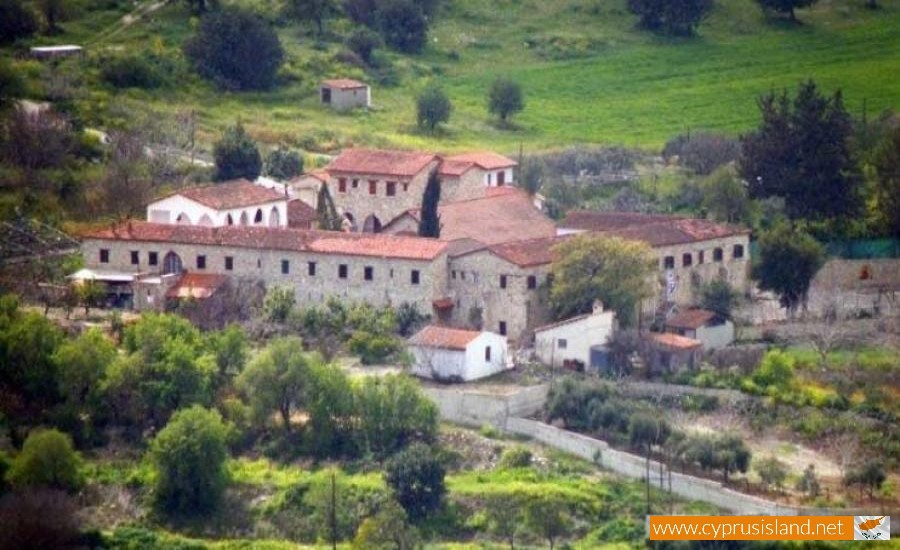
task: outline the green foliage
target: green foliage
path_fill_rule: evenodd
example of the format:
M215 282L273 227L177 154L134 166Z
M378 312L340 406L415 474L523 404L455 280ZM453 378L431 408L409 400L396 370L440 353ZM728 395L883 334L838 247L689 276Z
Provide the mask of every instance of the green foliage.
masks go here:
M772 487L778 490L781 490L787 477L788 473L787 465L774 456L770 456L755 462L755 468L765 489Z
M815 472L815 467L813 464L809 464L804 470L801 478L797 481L796 488L799 491L810 497L816 497L820 494L821 488Z
M412 550L419 546L419 535L416 529L408 524L406 512L396 501L390 500L383 504L375 515L364 520L360 526L353 541L352 548L356 550Z
M97 328L92 328L75 338L64 341L53 355L53 360L57 367L59 374L58 380L60 394L68 401L82 407L89 405L98 406L100 384L109 366L115 358L117 353L114 343Z
M799 305L805 305L809 288L812 280L825 261L825 254L823 246L806 233L792 229L786 226L780 226L762 235L759 241L759 252L752 268L752 275L758 282L760 289L773 291L778 295L782 306L788 309L792 316Z
M830 98L822 95L814 81L801 83L792 104L785 90L780 94L770 93L759 100L762 122L759 129L742 137L742 153L739 165L740 176L748 182L750 196L754 198L780 197L784 199L787 214L793 219L826 220L850 218L860 211L861 201L859 186L862 177L851 146L853 130L850 117L843 104L842 94L839 90Z
M229 380L241 374L247 359L248 351L248 344L246 335L239 325L233 323L222 330L208 334L208 348L213 351L220 381Z
M431 442L436 437L438 422L437 408L421 391L411 379L402 375L391 375L379 378L367 378L357 383L354 390L358 419L358 446L364 453L371 453L377 456L385 456L414 441Z
M31 6L19 0L0 0L0 44L6 45L14 42L22 38L27 38L33 35L38 29L38 20Z
M417 123L419 127L433 133L440 124L449 121L450 115L452 111L452 105L449 98L442 88L434 84L430 84L418 95L416 103L417 107Z
M281 323L285 322L293 310L296 300L293 289L289 287L275 287L270 289L266 296L264 306L265 314L268 320L272 322Z
M677 157L679 163L700 175L708 175L714 172L718 168L737 160L740 154L740 142L736 139L726 135L703 132L680 134L668 141L662 152L663 157L668 160Z
M196 405L190 408L176 412L165 427L154 439L151 445L150 454L157 472L154 493L155 507L162 513L174 515L192 515L206 513L216 508L220 502L227 480L225 462L227 457L226 440L226 428L218 412L208 410Z
M533 497L526 502L525 506L524 523L527 529L534 534L548 541L550 548L554 547L556 540L568 533L573 525L568 503L564 500L555 495L542 495Z
M632 415L629 421L628 428L629 440L633 446L646 448L648 456L651 447L665 444L671 433L671 428L667 421L657 415L643 412L639 412Z
M216 181L224 181L242 178L253 181L259 177L262 167L262 160L256 144L244 129L242 124L238 122L226 130L220 141L216 142L213 148L213 154L216 168L214 177Z
M686 36L692 35L701 21L709 14L713 7L713 0L688 0L677 2L662 0L628 0L628 9L640 18L640 26L650 30L664 32L668 34Z
M317 207L316 207L318 223L318 228L322 230L334 231L338 231L342 230L342 218L338 214L327 183L322 183L317 194Z
M877 211L889 233L897 238L900 238L900 127L893 129L884 139L876 150L873 164L877 175L877 187L874 195L877 206Z
M403 302L397 310L396 316L397 330L398 334L403 337L407 337L413 334L430 319L430 315L424 314L419 311L417 304L413 303Z
M382 0L378 2L377 17L379 29L386 44L390 47L401 52L412 54L420 53L426 45L428 26L428 21L418 2L411 0Z
M359 356L362 364L367 365L383 364L400 351L403 347L402 343L396 338L390 335L383 335L375 334L365 331L355 331L349 341L349 350L354 354Z
M248 397L251 406L256 414L257 421L264 424L270 415L277 411L285 431L291 431L291 414L310 393L311 365L319 360L305 352L299 337L286 337L272 341L247 367L238 379L238 386Z
M438 209L441 193L441 185L437 170L433 170L430 174L423 195L421 209L421 219L419 224L418 233L419 237L439 238L441 229L440 220Z
M176 68L171 60L156 54L144 52L140 54L130 54L118 56L102 60L100 66L101 78L113 87L120 89L130 88L153 89L167 86Z
M381 46L382 43L378 34L365 27L361 27L353 30L347 38L345 42L346 47L357 55L366 65L371 65L373 60L373 54L377 48Z
M414 443L390 459L385 466L385 481L393 490L396 498L413 523L420 521L441 507L446 490L444 479L446 472L444 466L427 445L420 443Z
M735 435L725 435L713 436L699 435L686 437L675 450L677 457L685 462L694 464L704 470L718 470L722 472L726 483L728 482L730 474L737 472L746 472L751 462L752 454L742 439Z
M80 472L81 458L74 449L71 438L67 435L56 430L39 430L31 431L25 441L22 450L16 458L7 476L12 486L34 488L39 487L69 491L76 491L81 485L83 480Z
M521 87L518 82L504 78L498 78L493 83L490 89L488 97L488 111L493 114L499 117L501 121L506 122L508 118L524 109L524 101Z
M338 14L338 4L337 0L288 0L285 8L288 16L298 21L305 22L311 22L315 24L319 36L324 35L324 25L327 19Z
M737 305L740 299L740 295L730 284L726 279L719 278L701 286L701 297L700 301L703 308L717 313L727 318L731 318L732 312Z
M200 21L196 34L183 45L185 54L200 75L225 90L269 90L275 85L278 71L284 57L284 51L277 35L270 25L253 12L241 8L227 7L204 16Z
M763 10L771 10L783 14L788 14L792 21L796 20L795 9L805 8L816 4L819 0L756 0L757 2Z
M733 166L729 165L716 170L702 181L701 187L703 194L703 206L714 219L722 222L748 224L752 221L752 206L746 185L739 179Z
M790 387L793 381L795 367L796 363L794 357L787 353L779 350L770 350L764 357L760 365L752 375L752 379L755 384L763 388L774 387L778 389L785 389Z
M887 478L885 471L883 462L879 459L872 459L856 465L845 473L843 482L845 486L859 486L861 491L865 488L867 490L869 498L873 498L874 492L882 487Z
M586 234L569 239L555 247L556 258L550 266L554 281L550 291L550 301L559 320L590 311L595 301L600 300L607 307L615 311L619 322L627 327L634 321L637 306L641 300L651 294L649 280L656 270L657 260L646 243Z
M505 449L502 454L498 465L502 468L526 468L532 465L532 453L528 448L520 445L516 445Z
M265 175L279 181L287 181L299 175L303 172L303 157L297 152L289 149L283 146L280 146L270 152L265 161Z
M47 319L35 312L24 312L18 309L18 299L11 295L0 296L0 386L10 397L0 400L0 409L10 417L20 408L40 407L54 403L57 398L57 367L52 357L64 339L60 330Z

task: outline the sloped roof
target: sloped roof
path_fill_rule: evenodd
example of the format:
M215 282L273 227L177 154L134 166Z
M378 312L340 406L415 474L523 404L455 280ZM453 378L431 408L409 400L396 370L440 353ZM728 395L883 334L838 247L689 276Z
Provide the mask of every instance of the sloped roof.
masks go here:
M432 260L444 252L447 243L439 240L414 237L404 237L381 234L351 233L288 228L246 227L242 226L207 227L141 222L124 222L110 228L85 232L81 237L85 239L93 239L123 241L168 242L260 249L267 249L328 254L419 260Z
M430 325L425 327L413 336L409 338L408 343L412 345L419 346L464 351L469 343L478 337L481 333L477 331L466 330Z
M540 332L578 322L586 319L592 316L594 313L587 313L579 315L573 317L556 322L537 327L534 330L534 332Z
M567 236L543 238L495 244L487 248L498 256L520 267L531 267L551 263L554 258L552 250L556 245L564 241Z
M438 209L441 227L441 240L450 241L462 239L471 239L486 244L493 244L521 240L551 237L556 236L556 228L553 222L533 205L530 197L521 190L511 188L512 192L473 199L440 204ZM409 216L418 222L421 217L419 209L413 209L399 216L387 224L386 228L396 220Z
M702 347L702 343L698 340L670 333L651 333L648 338L655 344L666 348L680 351L689 350Z
M175 196L179 195L214 209L221 210L253 206L286 200L284 193L255 184L245 179L239 179L220 183L206 185L177 191L168 196Z
M310 224L316 224L318 217L316 210L311 206L299 199L292 199L287 203L288 223L288 227L305 228L310 227Z
M355 148L349 148L341 152L325 169L330 173L367 174L411 178L426 168L436 158L435 154L394 150L386 150Z
M654 247L695 242L749 233L748 229L704 219L687 218L667 215L618 212L576 211L569 213L563 221L558 224L560 228L580 230L606 234L630 240L642 241Z
M696 329L704 326L712 320L716 318L718 314L712 311L701 309L690 309L679 313L667 320L665 324L670 327L688 329Z
M462 175L476 166L474 163L462 161L456 161L444 159L440 165L440 176L446 176L457 177Z
M195 299L202 300L210 297L224 285L228 279L226 276L200 273L191 273L189 272L182 275L178 282L167 290L166 294L166 298L175 299Z
M513 167L517 165L515 161L497 153L486 151L474 152L445 157L446 160L452 162L461 162L474 164L485 170L495 170L505 168Z
M367 87L367 84L353 79L330 79L322 81L322 86L331 88L344 89L355 89Z

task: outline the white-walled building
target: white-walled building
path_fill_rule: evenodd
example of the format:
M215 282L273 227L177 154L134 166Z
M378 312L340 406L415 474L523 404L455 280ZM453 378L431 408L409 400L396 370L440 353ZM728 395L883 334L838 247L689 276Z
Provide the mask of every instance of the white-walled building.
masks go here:
M243 179L208 185L178 191L165 197L152 202L147 207L147 221L154 223L216 227L236 225L270 227L287 227L288 223L287 197L284 192L266 188Z
M332 80L325 80L320 87L320 97L321 103L340 111L356 108L368 108L371 104L371 88L365 83L350 79L334 79Z
M703 345L704 350L711 350L726 347L734 341L735 335L735 329L733 323L724 317L712 311L701 309L690 309L676 314L666 321L666 332L680 335L700 341Z
M487 377L502 371L506 368L508 358L507 339L503 336L491 332L464 330L431 325L424 328L409 339L409 348L414 358L412 373L418 376L443 381L469 381Z
M615 330L615 315L613 311L605 311L602 304L598 302L591 313L578 316L555 323L535 328L535 352L542 363L556 367L580 365L582 368L591 366L591 347L605 346Z
M484 171L483 182L486 187L499 187L514 184L514 169L518 163L502 155L491 152L475 152L446 157L445 159L448 163L461 165L470 164Z

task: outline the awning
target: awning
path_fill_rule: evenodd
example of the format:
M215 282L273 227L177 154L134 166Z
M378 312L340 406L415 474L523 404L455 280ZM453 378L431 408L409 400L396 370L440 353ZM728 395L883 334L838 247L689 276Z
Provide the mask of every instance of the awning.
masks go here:
M85 281L90 280L111 283L130 283L135 280L136 274L124 272L95 270L84 268L66 278L75 281Z
M448 310L453 308L455 304L452 298L446 297L444 298L437 299L433 301L433 307L438 310Z

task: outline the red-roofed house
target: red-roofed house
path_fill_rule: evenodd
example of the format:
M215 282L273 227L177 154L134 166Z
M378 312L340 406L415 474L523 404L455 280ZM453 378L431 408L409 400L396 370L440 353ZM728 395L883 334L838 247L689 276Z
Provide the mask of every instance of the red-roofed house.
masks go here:
M244 179L206 185L180 190L150 203L147 207L147 221L155 223L217 227L233 225L273 227L286 227L288 222L287 199L285 193L257 185Z
M320 87L320 99L322 104L327 105L338 111L342 111L357 108L368 108L371 104L371 91L369 86L362 82L350 79L334 79L323 81Z
M717 349L728 346L734 341L735 331L733 323L723 316L712 311L701 309L689 309L677 313L673 316L667 319L665 324L667 332L695 339L701 342L705 350Z
M479 379L501 372L506 368L508 359L507 342L505 337L485 331L464 330L432 325L425 327L408 340L409 348L414 358L412 369L414 375L445 382L461 382Z

